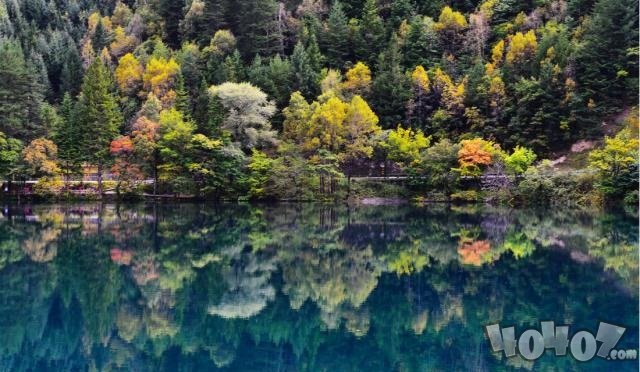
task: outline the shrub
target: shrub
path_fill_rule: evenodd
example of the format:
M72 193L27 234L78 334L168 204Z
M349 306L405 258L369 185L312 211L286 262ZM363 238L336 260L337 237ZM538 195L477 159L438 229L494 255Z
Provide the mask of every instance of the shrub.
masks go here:
M61 192L64 187L64 182L59 178L55 177L53 178L43 177L35 184L33 188L33 192L38 196L44 198L52 198L60 196Z
M479 199L479 195L477 191L473 190L464 190L466 191L461 191L451 194L451 200L454 202L477 202Z

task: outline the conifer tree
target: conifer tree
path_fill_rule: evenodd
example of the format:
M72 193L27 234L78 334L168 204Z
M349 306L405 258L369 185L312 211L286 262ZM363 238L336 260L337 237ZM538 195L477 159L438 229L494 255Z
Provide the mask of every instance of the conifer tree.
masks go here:
M359 29L361 34L360 37L360 42L364 43L360 47L361 58L368 63L372 63L375 62L381 47L381 43L384 38L384 28L381 17L379 15L379 11L376 0L366 0L362 12L362 20Z
M5 39L0 39L0 83L0 121L0 131L9 137L14 137L26 142L44 135L46 131L40 117L40 107L42 100L42 87L39 83L32 69L25 60L21 45L16 41Z
M81 127L78 125L77 118L76 105L68 92L64 94L60 110L61 119L58 124L57 128L54 128L53 138L58 150L58 157L63 173L66 177L77 172L80 166L82 158L82 150L80 147L82 143L82 134L80 131Z
M298 42L294 48L291 58L291 62L294 76L294 90L300 91L305 97L314 97L317 95L318 77L318 73L311 65L309 56L301 42Z
M114 93L116 90L115 85L108 69L99 59L95 59L88 68L83 81L79 103L78 122L82 136L82 147L83 159L97 166L99 190L102 194L102 176L104 168L109 160L109 146L112 140L118 135L123 119Z
M375 111L380 117L380 122L384 128L394 127L403 120L403 115L405 106L410 96L409 81L402 68L401 64L402 56L399 49L398 38L394 35L390 41L386 51L381 54L377 65L375 77L373 84L372 105Z
M325 49L329 66L334 67L341 67L350 57L350 53L348 19L342 8L340 1L336 1L333 5L330 11L327 22L327 32L325 38Z
M258 54L265 56L270 56L278 53L283 54L283 34L277 18L278 12L278 5L275 0L246 0L240 3L238 29L239 27L239 47L244 56L251 56Z

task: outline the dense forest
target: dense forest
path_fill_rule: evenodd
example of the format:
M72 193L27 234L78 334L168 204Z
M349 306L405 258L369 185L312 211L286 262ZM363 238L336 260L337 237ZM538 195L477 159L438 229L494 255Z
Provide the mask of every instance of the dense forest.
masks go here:
M225 199L269 199L314 200L384 192L422 197L438 193L443 199L476 200L495 193L498 199L535 203L572 200L596 205L609 200L637 201L638 157L638 47L638 2L634 0L484 0L265 0L0 0L0 176L9 191L12 181L40 179L34 189L39 195L60 196L80 187L99 196L109 189L119 195L166 194ZM402 191L351 180L356 176L385 175L392 171L403 176ZM590 146L574 163L560 167L553 160L580 141ZM74 184L89 167L97 174L96 186Z

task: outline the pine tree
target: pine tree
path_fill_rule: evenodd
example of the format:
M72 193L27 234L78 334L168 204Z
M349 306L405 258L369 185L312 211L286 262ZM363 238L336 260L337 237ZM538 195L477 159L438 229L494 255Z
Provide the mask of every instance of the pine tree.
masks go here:
M293 91L299 91L306 97L311 98L316 96L318 92L318 72L313 69L311 65L309 56L301 42L298 42L294 48L291 60L294 76L294 82Z
M193 117L196 124L198 133L207 134L206 129L208 117L207 119L207 112L209 105L209 98L208 87L206 82L203 78L199 85L196 99L194 104L194 108Z
M107 31L104 26L101 19L97 24L91 39L91 41L93 48L96 53L100 53L103 48L109 45L110 41L110 38Z
M72 174L78 172L81 162L81 153L82 135L77 120L77 115L75 103L67 91L63 96L63 100L60 109L61 120L59 122L58 127L54 129L53 139L58 149L58 157L63 172L67 177Z
M632 97L635 102L638 91L638 57L637 53L638 13L638 2L633 0L626 0L614 1L600 0L596 3L592 16L587 24L583 39L583 43L577 56L576 67L577 84L584 89L585 101L592 99L601 114L607 114L603 108L609 105L619 106L626 97ZM629 52L635 47L636 55Z
M204 18L207 29L207 34L205 35L207 39L202 41L207 42L209 37L213 36L216 31L229 28L230 26L227 20L228 6L228 0L205 0L204 14Z
M325 58L322 54L319 47L315 34L311 34L308 43L306 47L306 52L308 56L310 66L312 70L319 73L323 66Z
M325 40L325 47L328 64L332 67L340 68L350 57L350 50L349 35L348 20L346 15L343 10L341 2L337 0L333 5L328 16L327 25L328 29L324 38Z
M412 3L410 0L394 0L391 5L390 18L389 20L390 22L389 26L391 30L395 30L399 27L403 20L410 20L412 15L414 11Z
M196 101L194 112L194 117L197 127L197 132L213 138L220 136L219 129L225 117L226 112L220 101L220 98L216 96L212 96L209 92L206 82L202 79L198 92L198 97Z
M78 52L77 48L69 48L65 55L60 78L60 92L68 92L74 96L78 93L82 79L82 60Z
M183 9L185 5L184 0L160 0L158 13L163 18L164 24L165 42L172 48L177 49L180 45L180 23L183 17Z
M45 127L40 118L40 107L42 100L42 87L39 83L32 69L25 60L20 43L11 40L3 39L0 42L0 82L0 119L0 131L10 137L17 138L26 142L45 134Z
M176 95L175 102L175 108L182 113L183 117L187 120L191 120L192 111L190 101L190 97L185 87L183 75L179 73L176 80L175 91Z
M363 60L368 63L374 63L380 50L381 44L384 38L384 28L381 17L379 15L379 11L376 0L366 0L362 12L362 21L359 28L360 32L360 41L363 43L359 49L361 54L358 59Z
M269 56L279 53L283 53L283 33L279 26L277 17L279 7L275 0L246 0L240 3L238 29L239 27L239 47L244 56L252 56L258 54L265 56Z
M394 35L391 39L385 52L381 54L377 65L375 77L373 85L372 103L374 110L380 117L380 122L384 128L389 128L394 127L403 120L403 114L406 103L409 100L410 94L409 82L407 77L404 73L401 65L402 55L399 49L398 38Z
M114 94L116 90L115 85L108 69L99 59L95 59L88 68L84 77L79 104L79 111L78 124L83 135L82 142L83 159L96 165L98 169L98 181L100 194L102 192L102 173L109 159L109 146L111 142L118 134L123 119Z
M432 27L434 22L429 18L419 16L415 16L411 21L404 48L405 52L405 61L404 65L409 68L413 68L418 65L427 66L431 66L441 57L442 53L440 46L440 40L437 34L434 32Z
M236 48L232 54L226 57L223 63L220 73L220 78L217 82L221 83L229 81L232 82L240 82L244 80L246 76L244 64L243 63L239 52Z

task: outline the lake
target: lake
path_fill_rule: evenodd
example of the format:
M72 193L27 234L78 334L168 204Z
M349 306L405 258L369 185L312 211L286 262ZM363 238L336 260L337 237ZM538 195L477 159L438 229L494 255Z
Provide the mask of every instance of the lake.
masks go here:
M535 361L493 353L484 325L515 326L517 335L529 328L540 329L539 321L553 320L556 325L570 324L571 334L583 329L595 333L601 320L627 328L616 349L638 349L638 215L627 213L582 212L564 208L534 211L476 206L423 205L363 206L296 204L258 205L148 204L116 205L84 204L45 205L6 205L0 218L0 371L49 371L120 370L145 371L367 371L638 370L638 361L608 361L598 357L583 363L570 356L555 356L551 349Z

